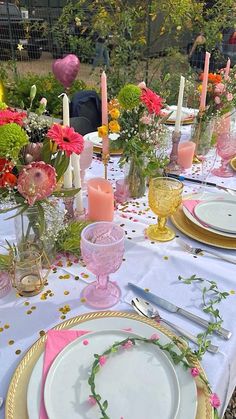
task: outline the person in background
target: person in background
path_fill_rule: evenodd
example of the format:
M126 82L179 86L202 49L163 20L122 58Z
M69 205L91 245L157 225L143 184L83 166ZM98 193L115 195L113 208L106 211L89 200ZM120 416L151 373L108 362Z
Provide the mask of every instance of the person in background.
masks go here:
M96 33L95 44L95 56L93 60L92 68L92 72L94 71L97 66L97 65L101 63L106 68L104 69L109 69L110 65L109 53L108 46L108 38L100 35Z

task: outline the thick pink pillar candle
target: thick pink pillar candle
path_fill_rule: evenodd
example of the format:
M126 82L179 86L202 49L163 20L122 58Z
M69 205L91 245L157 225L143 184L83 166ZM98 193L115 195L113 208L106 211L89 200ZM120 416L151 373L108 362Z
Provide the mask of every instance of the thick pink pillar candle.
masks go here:
M87 181L88 195L88 219L92 221L112 221L114 214L114 195L112 186L110 182L102 178L94 178Z
M107 93L107 77L105 72L103 70L101 77L101 92L102 112L102 125L108 125L108 112ZM110 154L109 153L109 139L107 135L102 141L102 150L104 155Z
M178 149L178 164L184 169L186 169L191 168L194 154L196 145L194 142L188 141L187 142L181 143L179 144Z
M206 52L205 57L204 71L203 76L202 89L200 101L200 110L204 111L206 106L207 87L208 83L209 66L210 58L211 54L208 52Z
M228 58L227 63L225 70L225 74L224 77L226 80L229 76L231 62L230 58Z

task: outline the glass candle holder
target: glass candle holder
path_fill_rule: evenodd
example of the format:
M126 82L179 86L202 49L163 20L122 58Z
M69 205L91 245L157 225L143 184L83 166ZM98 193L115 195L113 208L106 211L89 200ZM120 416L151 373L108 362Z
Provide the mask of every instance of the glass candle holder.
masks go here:
M32 296L36 295L41 292L43 288L47 278L50 269L48 269L46 275L43 275L42 262L42 255L34 251L29 250L27 251L22 251L15 257L14 261L13 284L17 291L21 296Z

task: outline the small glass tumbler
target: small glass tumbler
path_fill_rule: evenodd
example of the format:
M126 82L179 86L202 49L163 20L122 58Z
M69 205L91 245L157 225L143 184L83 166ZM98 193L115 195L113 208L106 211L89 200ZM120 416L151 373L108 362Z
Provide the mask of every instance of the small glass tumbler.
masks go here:
M129 186L125 179L120 179L116 181L116 189L114 195L115 199L117 203L122 203L127 201L129 197Z
M82 232L81 237L81 250L83 261L85 262L87 269L97 276L96 281L86 286L82 292L81 296L85 301L88 306L98 309L105 309L111 307L117 303L120 299L121 291L119 287L116 283L109 280L109 274L117 271L122 263L124 251L124 241L125 235L123 229L119 226L112 222L97 222L87 226Z
M39 294L43 288L46 281L47 276L50 270L48 270L45 276L43 276L42 261L42 255L34 251L28 250L30 251L23 251L18 254L15 259L14 263L13 286L16 288L18 293L22 296L33 296Z

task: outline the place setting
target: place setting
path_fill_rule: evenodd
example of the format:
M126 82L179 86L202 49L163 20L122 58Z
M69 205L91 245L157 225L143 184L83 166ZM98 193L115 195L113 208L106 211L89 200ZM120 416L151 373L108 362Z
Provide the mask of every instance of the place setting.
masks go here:
M47 112L47 99L39 97L37 82L28 88L29 105L23 110L14 108L0 100L0 215L1 237L0 266L0 299L2 314L0 332L3 343L3 365L4 387L0 397L6 419L52 419L77 418L98 419L154 419L158 416L162 419L216 419L222 416L233 390L234 346L235 327L233 323L235 290L232 269L236 262L236 191L233 187L235 150L236 67L231 69L229 59L218 75L210 73L210 53L205 51L203 71L199 79L193 79L198 106L183 106L185 89L189 88L188 76L179 75L177 97L168 104L165 88L160 95L148 80L110 87L114 82L112 69L104 67L99 77L100 96L88 89L72 90L80 68L80 61L74 53L55 61L52 66L53 74L59 85L57 97L62 119L42 122ZM96 98L101 116L99 124L82 136L71 115L77 108L80 93L83 99L88 96ZM201 177L209 154L214 157L208 174ZM216 154L222 159L220 168L212 167L218 162ZM87 117L92 108L90 100L87 110Z

